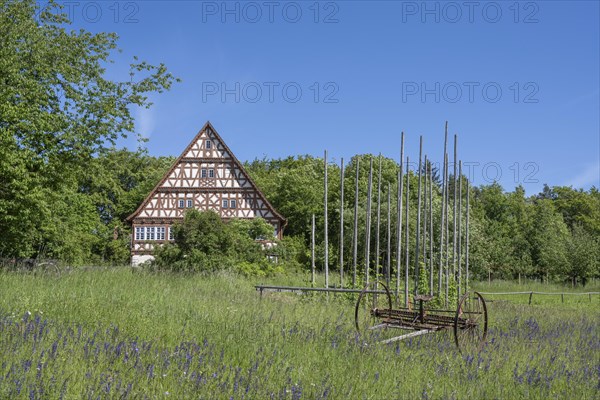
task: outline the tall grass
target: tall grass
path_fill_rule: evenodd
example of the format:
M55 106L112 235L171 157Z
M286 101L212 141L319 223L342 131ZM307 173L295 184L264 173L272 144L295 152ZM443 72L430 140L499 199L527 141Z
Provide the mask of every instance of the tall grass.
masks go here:
M311 294L271 293L260 299L251 280L228 274L206 276L194 275L151 274L118 268L77 271L60 276L0 273L0 398L189 398L282 398L286 399L315 398L534 398L596 398L600 393L600 322L597 298L592 305L529 305L491 302L489 342L480 355L459 355L448 332L427 335L400 343L379 345L354 334L352 296ZM305 284L306 276L294 275L261 282L273 284Z

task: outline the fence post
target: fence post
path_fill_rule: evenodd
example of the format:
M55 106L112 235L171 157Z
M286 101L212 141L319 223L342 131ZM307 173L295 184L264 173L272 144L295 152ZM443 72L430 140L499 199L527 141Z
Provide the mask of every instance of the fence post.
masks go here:
M533 293L533 292L534 291L530 292L529 301L529 305L531 305Z
M561 293L561 298L563 304L564 302L564 293Z

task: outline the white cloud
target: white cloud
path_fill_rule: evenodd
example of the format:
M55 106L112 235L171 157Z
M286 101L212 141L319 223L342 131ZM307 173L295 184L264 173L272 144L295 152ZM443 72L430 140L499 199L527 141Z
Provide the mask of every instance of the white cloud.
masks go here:
M579 174L568 181L567 185L572 186L575 188L583 188L594 185L599 188L600 184L600 163L596 163L589 165Z
M155 120L154 115L151 109L147 109L142 107L137 108L136 116L137 132L139 132L142 137L149 138L153 132L155 125Z

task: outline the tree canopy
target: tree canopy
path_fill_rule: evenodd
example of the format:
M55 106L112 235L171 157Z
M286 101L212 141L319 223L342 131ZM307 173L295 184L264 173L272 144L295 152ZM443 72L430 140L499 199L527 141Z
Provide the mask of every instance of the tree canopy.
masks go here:
M51 2L43 8L33 0L0 0L0 228L4 234L0 245L0 254L4 256L29 256L41 253L75 262L81 262L90 256L91 246L84 250L78 243L93 243L107 221L97 216L95 200L81 189L80 177L95 157L102 156L122 137L135 133L135 122L131 112L134 107L150 107L148 94L168 90L176 79L163 65L154 66L136 59L132 60L129 76L120 81L109 80L104 76L112 55L117 49L117 34L67 30L70 22L57 3Z

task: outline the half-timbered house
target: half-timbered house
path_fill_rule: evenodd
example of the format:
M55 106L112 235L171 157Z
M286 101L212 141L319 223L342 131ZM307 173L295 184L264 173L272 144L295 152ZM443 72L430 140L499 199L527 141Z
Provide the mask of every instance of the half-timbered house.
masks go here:
M261 217L273 225L275 238L281 238L286 221L274 208L255 184L232 152L209 122L207 122L152 191L133 214L126 219L132 224L131 254L133 266L152 259L152 251L155 246L173 240L172 224L181 221L187 209L193 208L204 211L212 210L218 213L223 220L238 218L246 219Z

